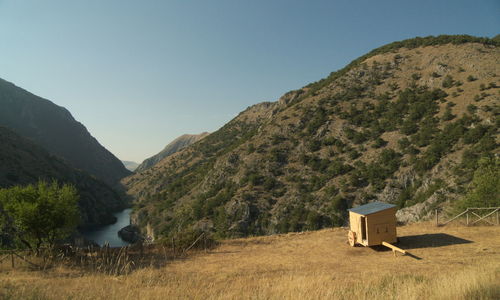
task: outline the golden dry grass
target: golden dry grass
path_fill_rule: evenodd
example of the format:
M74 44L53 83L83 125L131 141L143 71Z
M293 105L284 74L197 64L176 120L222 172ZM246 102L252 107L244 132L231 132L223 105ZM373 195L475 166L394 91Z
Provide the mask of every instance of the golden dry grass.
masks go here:
M111 276L96 274L84 274L78 271L62 268L46 272L14 271L1 271L0 276L0 298L27 299L237 299L472 299L498 299L500 295L500 227L435 227L429 224L415 224L398 228L398 234L401 238L400 246L407 249L420 260L407 256L393 256L392 252L360 247L352 248L346 244L346 231L340 228L303 233L241 239L224 241L220 247L206 253L196 253L187 259L170 262L165 267L141 269L127 276Z

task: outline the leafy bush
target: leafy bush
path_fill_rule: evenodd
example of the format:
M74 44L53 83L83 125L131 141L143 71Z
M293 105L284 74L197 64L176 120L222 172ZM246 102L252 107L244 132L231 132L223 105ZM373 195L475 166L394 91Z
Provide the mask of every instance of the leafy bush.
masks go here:
M454 81L452 77L453 76L448 75L447 74L443 80L442 85L443 88L450 88L454 85Z
M41 181L34 185L30 185L23 187L17 186L7 189L0 189L0 226L3 232L8 234L9 241L15 243L19 246L24 246L34 250L39 251L40 247L46 245L50 247L54 246L57 240L64 239L74 232L79 221L79 214L77 202L79 197L75 188L69 185L65 185L61 186L55 181L50 184Z
M449 121L455 118L456 116L452 114L451 109L450 107L446 107L445 111L442 117L443 121Z
M479 168L475 171L472 183L465 197L457 205L462 209L469 207L496 207L500 206L500 158L487 158L485 157L479 161Z
M477 106L473 105L474 104L469 104L467 107L467 111L471 114L472 114L476 113L477 109Z
M477 80L477 78L472 75L470 75L467 77L467 81L471 82Z
M387 145L387 141L386 141L379 137L379 138L376 139L373 145L374 148L379 148L383 147Z

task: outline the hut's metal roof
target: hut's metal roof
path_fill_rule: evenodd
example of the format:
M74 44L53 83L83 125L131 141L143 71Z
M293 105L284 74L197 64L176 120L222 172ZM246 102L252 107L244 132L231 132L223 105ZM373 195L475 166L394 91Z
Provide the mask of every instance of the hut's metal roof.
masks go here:
M353 208L349 209L348 210L358 214L364 215L368 215L371 214L391 208L395 207L396 205L380 202L373 202Z

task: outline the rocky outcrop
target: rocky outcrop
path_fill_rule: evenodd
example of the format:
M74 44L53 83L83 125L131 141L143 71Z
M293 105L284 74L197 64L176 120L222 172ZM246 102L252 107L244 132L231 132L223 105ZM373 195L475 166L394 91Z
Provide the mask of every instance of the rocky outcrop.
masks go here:
M439 194L444 192L440 190L435 193L422 203L418 203L412 206L403 208L398 210L396 214L396 218L399 224L409 224L417 222L423 220L427 220L434 214L433 208L436 208L439 202Z
M138 227L134 225L129 225L119 230L117 234L123 240L132 244L143 240L143 238Z

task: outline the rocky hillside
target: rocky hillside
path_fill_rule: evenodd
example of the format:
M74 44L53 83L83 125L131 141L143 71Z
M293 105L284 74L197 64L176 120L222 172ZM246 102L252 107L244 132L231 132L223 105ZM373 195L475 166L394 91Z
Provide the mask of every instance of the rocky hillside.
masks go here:
M140 172L144 171L152 167L158 163L163 159L175 153L196 142L207 136L210 133L204 132L200 134L185 134L177 138L166 146L162 151L155 155L145 160L137 167L135 171Z
M220 129L197 143L164 159L153 168L126 178L122 180L135 200L134 221L151 236L163 237L201 230L213 232L218 237L236 236L305 230L344 224L346 208L377 199L396 204L401 208L399 218L408 221L425 217L427 213L437 207L449 207L462 196L481 156L498 156L499 101L500 49L498 40L465 36L440 36L413 39L392 43L374 50L324 79L286 94L275 103L263 103L250 107Z
M65 108L56 105L50 101L32 94L0 78L0 126L4 126L13 130L20 135L30 139L53 154L65 159L71 166L85 171L112 185L116 184L120 179L131 174L116 157L102 146L87 130L81 123L77 122Z
M86 227L111 223L115 221L112 212L124 208L125 204L120 196L106 184L83 172L75 169L69 166L62 160L50 154L44 149L29 140L18 135L9 129L0 126L0 188L5 188L17 185L24 185L35 183L39 180L45 180L47 181L56 180L61 183L66 183L73 184L78 190L80 197L79 203L82 219L81 227Z

